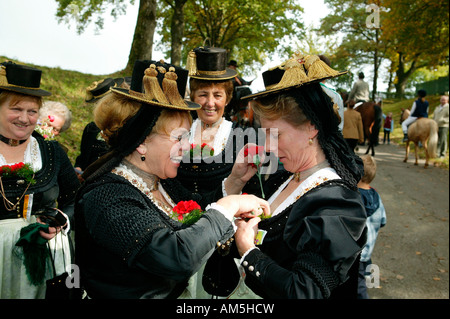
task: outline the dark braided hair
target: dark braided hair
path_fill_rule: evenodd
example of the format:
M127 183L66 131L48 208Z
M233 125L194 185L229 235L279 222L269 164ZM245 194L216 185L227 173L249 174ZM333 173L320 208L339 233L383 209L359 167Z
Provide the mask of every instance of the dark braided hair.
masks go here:
M351 187L355 189L364 172L362 160L350 149L338 127L339 121L334 111L332 101L323 91L319 83L314 83L290 89L275 95L271 95L259 99L259 103L263 108L268 105L272 105L286 99L293 99L300 109L295 112L297 114L282 114L283 118L288 120L294 116L296 122L302 123L304 120L297 117L304 117L313 123L318 131L318 141L331 167L335 169L338 175ZM260 113L256 108L255 113Z

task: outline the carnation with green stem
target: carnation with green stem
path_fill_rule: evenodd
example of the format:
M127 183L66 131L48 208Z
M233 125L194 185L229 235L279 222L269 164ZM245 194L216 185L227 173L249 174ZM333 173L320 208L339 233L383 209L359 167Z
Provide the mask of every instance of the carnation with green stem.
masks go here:
M244 151L244 157L248 157L247 156L251 157L252 161L251 165L252 167L257 169L256 175L258 177L261 190L262 198L265 199L265 196L262 183L262 179L260 171L261 162L261 158L260 154L262 155L264 151L264 147L262 146L248 146Z
M0 167L0 177L3 178L14 177L18 177L23 179L28 183L32 184L32 185L36 183L35 179L34 178L35 173L30 166L31 165L21 162L20 163L9 165L5 165Z
M177 220L182 223L187 225L191 225L198 221L204 212L198 203L192 200L187 201L181 201L174 207L172 211L171 218Z

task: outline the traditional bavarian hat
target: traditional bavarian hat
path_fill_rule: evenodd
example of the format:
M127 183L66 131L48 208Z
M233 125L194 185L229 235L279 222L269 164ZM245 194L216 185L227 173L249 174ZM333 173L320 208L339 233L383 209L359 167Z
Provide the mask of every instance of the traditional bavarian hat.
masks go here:
M242 100L251 99L256 99L264 103L273 103L278 95L289 96L294 99L305 115L318 130L318 141L329 163L337 172L340 177L352 187L356 189L358 182L363 174L363 167L361 159L350 150L338 127L339 122L332 102L319 83L324 80L346 74L347 70L339 72L332 69L317 56L304 56L296 53L292 58L282 64L263 73L263 79L267 90L243 97Z
M227 67L227 53L225 49L216 47L198 47L189 52L187 63L187 68L189 71L189 77L202 80L225 80L233 78L238 75L236 71Z
M279 65L266 71L262 74L265 87L266 90L243 97L242 99L252 99L259 98L270 95L297 88L302 86L320 82L327 79L332 78L346 74L349 71L337 71L331 68L316 55L304 55L297 52L290 59Z
M122 95L134 100L147 104L168 108L182 110L196 110L202 107L198 104L184 99L188 75L188 71L180 67L168 64L163 61L138 60L135 63L131 80L130 88L126 89L114 87L111 89L114 93Z
M188 71L182 68L161 61L145 60L139 60L135 62L132 75L129 89L114 87L110 88L113 95L124 97L130 100L140 102L141 106L135 115L125 121L123 126L117 130L117 135L109 139L110 151L92 165L85 171L86 177L93 178L110 171L114 167L126 156L134 151L145 139L149 135L157 121L163 109L171 109L185 111L196 110L202 108L199 104L182 99L185 93L188 75Z
M110 92L110 88L116 85L116 82L111 78L106 78L99 81L94 81L90 86L86 88L86 96L85 101L89 103L91 103L95 102Z
M42 72L41 70L24 65L21 65L8 61L0 64L0 90L6 90L28 95L41 97L44 96L49 96L52 94L45 90L40 89L41 76Z

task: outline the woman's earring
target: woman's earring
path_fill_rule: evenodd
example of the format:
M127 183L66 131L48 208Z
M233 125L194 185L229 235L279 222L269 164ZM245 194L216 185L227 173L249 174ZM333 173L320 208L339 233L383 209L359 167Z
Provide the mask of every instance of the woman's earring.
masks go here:
M140 159L141 157L141 161L145 161L146 158L145 155L141 155Z
M308 142L310 146L311 145L313 144L313 141L311 137Z

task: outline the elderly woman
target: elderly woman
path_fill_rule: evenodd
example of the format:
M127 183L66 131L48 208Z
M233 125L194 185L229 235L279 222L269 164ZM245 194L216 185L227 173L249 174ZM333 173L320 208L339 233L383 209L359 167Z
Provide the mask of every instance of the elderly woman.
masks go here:
M205 194L221 185L223 179L230 174L238 152L244 145L246 141L256 142L256 135L254 129L249 129L244 132L240 129L233 131L233 123L224 117L225 108L231 100L233 95L233 84L232 80L237 74L235 70L227 68L227 53L225 49L213 47L200 47L192 50L189 54L187 65L189 70L190 82L190 100L202 106L196 112L197 117L191 126L191 134L189 142L191 146L190 156L184 158L179 168L177 178L186 189L199 194Z
M72 114L68 107L64 104L60 102L54 101L45 101L42 107L39 112L39 119L38 123L45 132L46 129L51 136L57 136L61 133L65 131L70 127L72 120Z
M38 253L41 248L45 257L47 241L54 260L58 276L65 271L64 266L71 265L69 243L67 234L71 226L63 220L73 216L75 194L79 186L79 183L69 159L57 142L44 140L40 135L34 132L42 102L42 97L50 95L50 92L40 89L41 70L9 62L0 64L0 178L2 201L0 205L0 266L1 270L0 287L0 298L28 299L45 297L46 291L45 281L54 276L48 259L33 259L30 251ZM54 215L57 207L63 214L62 224L50 226L45 224L43 215ZM29 242L23 237L26 235L35 240ZM25 248L34 245L34 250Z
M252 95L254 112L260 117L261 123L267 134L266 151L276 153L284 168L271 176L264 185L272 213L269 219L237 220L238 229L235 235L235 242L246 276L245 283L259 296L265 298L356 298L359 255L365 243L365 210L356 186L363 173L362 161L348 147L340 132L331 101L319 86L321 80L342 74L321 65L315 65L321 61L313 56L297 56L275 69L268 71L274 75L281 73L282 77L275 80L278 84L268 90ZM233 174L224 182L228 195L239 191L246 179L241 176L253 168L244 163L234 165Z
M90 298L178 298L187 287L189 278L197 271L216 246L234 234L233 217L252 217L261 212L260 206L268 213L269 208L266 202L254 196L231 196L221 199L207 207L199 219L192 224L183 224L171 213L178 202L192 200L191 193L182 191L175 179L183 153L187 149L191 119L188 111L200 108L197 104L182 100L187 80L187 71L162 62L146 61L136 61L130 89L112 88L112 94L107 95L98 102L94 111L94 120L105 136L112 150L87 168L83 175L85 182L77 195L76 216L76 260L80 268L82 285Z

